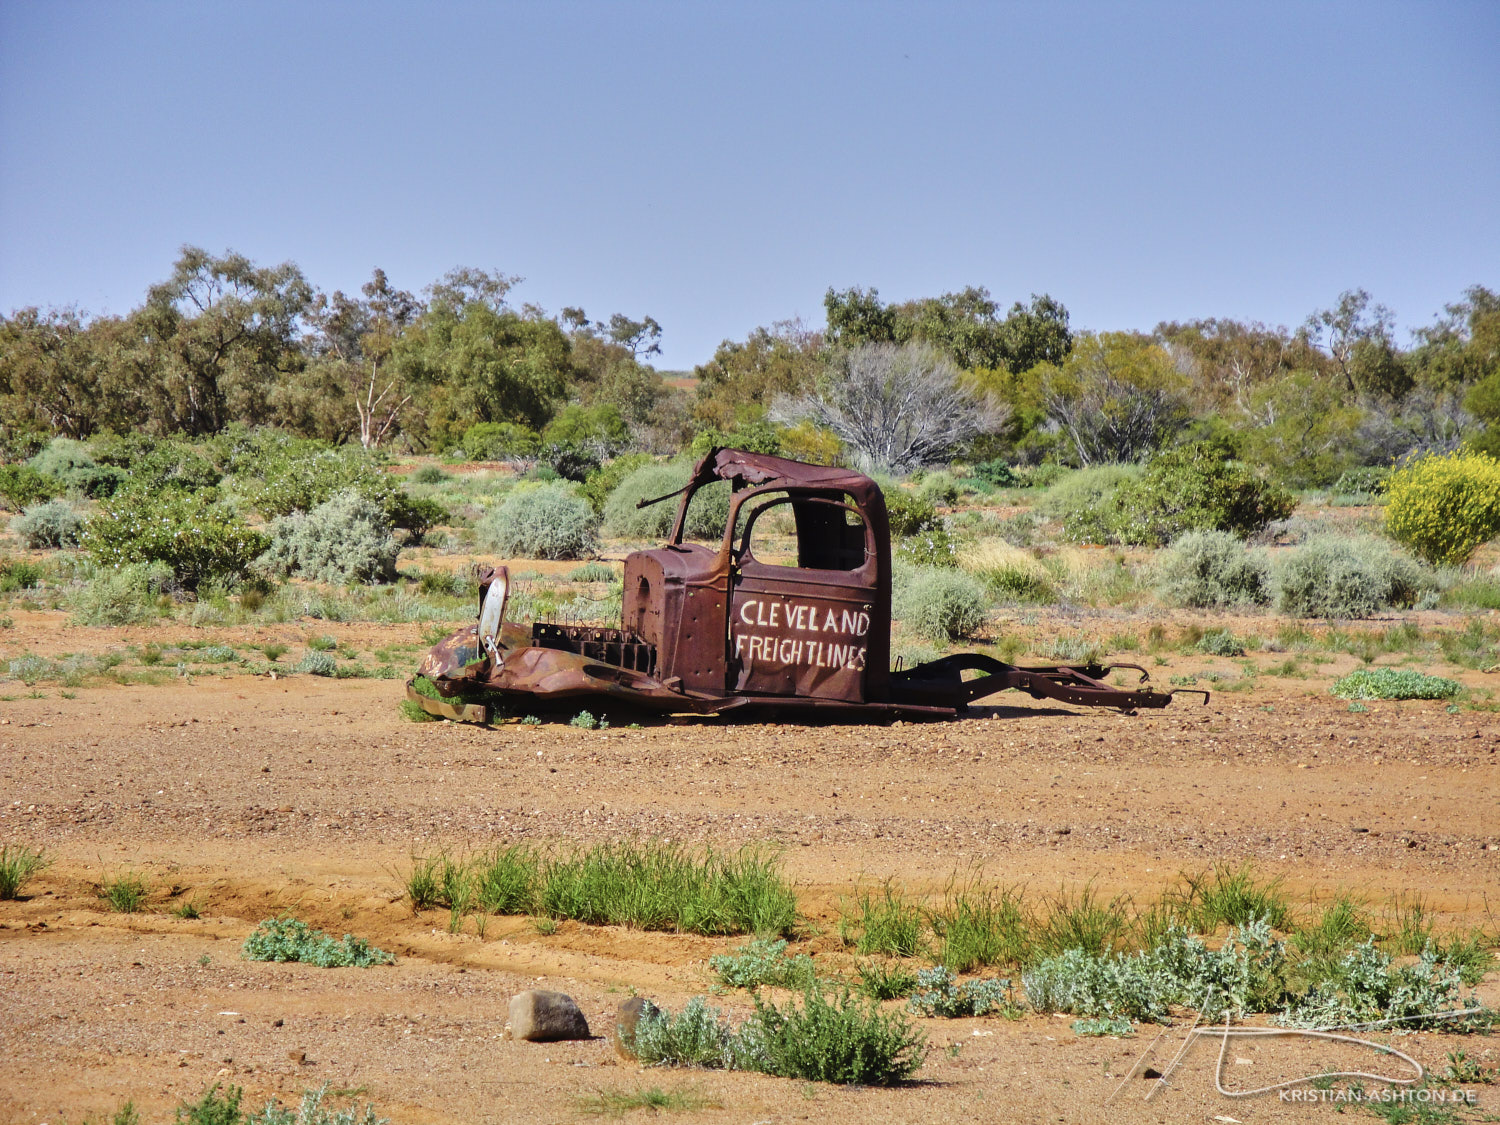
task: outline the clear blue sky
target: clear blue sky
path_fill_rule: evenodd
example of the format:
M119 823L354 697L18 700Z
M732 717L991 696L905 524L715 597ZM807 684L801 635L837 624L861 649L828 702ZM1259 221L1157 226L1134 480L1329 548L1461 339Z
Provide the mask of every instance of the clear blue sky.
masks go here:
M702 363L720 340L795 314L821 324L824 289L861 283L897 300L982 283L1004 304L1044 290L1066 303L1077 327L1150 329L1158 320L1218 315L1293 324L1358 285L1395 309L1403 329L1423 324L1471 283L1500 287L1500 3L1081 4L649 3L88 3L0 0L0 312L35 303L125 313L168 271L181 243L237 250L264 264L294 260L320 288L354 290L380 265L397 285L418 290L457 263L523 275L516 300L657 317L665 329L662 368Z

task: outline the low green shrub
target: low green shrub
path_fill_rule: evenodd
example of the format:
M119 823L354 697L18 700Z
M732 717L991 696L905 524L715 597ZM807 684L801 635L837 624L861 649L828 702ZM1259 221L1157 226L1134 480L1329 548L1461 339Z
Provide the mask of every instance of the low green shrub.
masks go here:
M115 626L141 623L155 619L159 614L157 603L167 589L175 583L173 572L166 562L128 564L111 569L99 568L72 597L73 619L78 624L97 626Z
M336 675L338 671L337 660L332 656L324 652L310 651L305 653L297 663L291 666L290 671L300 673L327 677Z
M337 585L393 581L396 576L396 560L400 549L393 536L384 511L378 505L353 488L337 494L309 512L280 517L271 522L271 544L259 560L260 567L280 575L299 574L312 580Z
M1351 496L1380 496L1386 493L1392 470L1388 467L1376 466L1362 466L1344 471L1330 487L1330 492L1336 495Z
M740 947L731 954L716 955L709 958L709 967L725 985L752 990L765 986L797 990L811 987L817 979L813 960L805 954L786 956L787 943L785 939L773 940L758 938Z
M41 566L28 560L0 557L0 593L10 593L20 590L37 588L43 580L44 572Z
M1173 927L1151 949L1133 954L1098 954L1075 948L1037 962L1022 974L1028 1002L1038 1011L1163 1023L1174 1003L1192 1007L1208 1019L1266 1010L1279 1003L1285 992L1286 958L1284 944L1275 938L1266 923L1256 922L1232 930L1218 949L1209 949L1201 939Z
M82 546L100 566L110 567L133 563L163 563L171 568L175 581L188 590L196 589L201 582L217 580L228 585L246 578L255 559L267 549L270 541L265 535L248 527L228 513L196 497L174 493L146 494L129 492L103 503L99 514L87 521L81 539Z
M1358 669L1339 679L1330 688L1331 693L1340 698L1352 700L1448 699L1460 693L1464 686L1456 680L1419 673L1413 670L1388 667Z
M612 459L589 474L579 491L590 503L596 512L603 516L609 496L629 475L644 466L656 463L648 453L630 453Z
M480 520L476 532L481 546L503 556L548 559L568 559L585 557L596 551L598 518L589 503L580 496L573 485L561 482L517 486Z
M1260 479L1244 465L1227 459L1215 443L1198 441L1169 450L1154 457L1138 479L1123 483L1113 497L1114 512L1109 519L1123 543L1162 546L1188 531L1219 530L1243 536L1262 530L1271 522L1288 517L1296 506L1296 500L1282 488Z
M755 1012L736 1033L733 1053L737 1066L777 1076L848 1085L892 1085L904 1081L923 1065L927 1039L900 1011L883 1012L875 1001L863 1001L842 988L828 995L814 986L803 993L800 1006L794 999L781 1009L758 993L754 995Z
M702 996L690 998L679 1015L660 1009L644 1014L637 1023L628 1047L642 1065L694 1066L723 1069L732 1067L735 1061L733 1052L734 1034L717 1009L710 1006Z
M1500 459L1475 451L1462 449L1446 454L1431 453L1401 467L1391 474L1387 484L1386 531L1427 563L1457 565L1466 562L1477 548L1500 534Z
M923 989L908 1000L908 1009L917 1015L945 1018L982 1017L992 1012L1015 1008L1009 999L1010 981L995 978L969 981L960 984L946 967L937 966L918 972L916 980L917 987Z
M79 546L84 520L70 504L62 500L53 500L45 503L28 507L22 514L11 521L10 527L18 536L24 546L30 549L53 549Z
M989 600L981 583L967 573L954 569L935 567L913 567L902 565L894 569L892 617L910 631L934 643L941 644L953 639L971 637L984 625L989 609Z
M69 490L90 498L105 498L114 494L129 478L129 474L115 466L98 464L86 443L56 436L31 459L28 464L37 471L56 480Z
M894 482L882 480L881 485L885 501L891 537L898 539L916 535L939 522L936 507L930 498L905 488Z
M480 422L473 425L464 433L461 444L464 455L470 461L530 460L538 456L542 443L541 435L528 427L513 423Z
M639 501L665 495L683 487L689 478L687 466L649 463L639 466L625 475L608 495L602 508L604 533L609 536L637 539L662 539L669 533L678 507L676 498L643 508L636 508Z
M1276 570L1278 608L1287 615L1310 618L1351 619L1369 617L1390 606L1410 607L1434 584L1431 575L1416 562L1385 541L1366 536L1323 536L1314 537L1285 553Z
M29 506L37 504L56 496L60 490L58 484L53 479L38 472L28 465L0 464L0 508L18 512Z
M1208 655L1224 657L1236 657L1245 655L1244 642L1227 629L1218 629L1204 634L1197 644L1197 650Z
M908 565L926 567L956 567L959 563L958 546L946 521L940 519L926 525L915 533L897 541L892 552L893 557Z
M126 478L115 491L127 490L140 494L156 494L166 492L189 494L213 488L220 483L222 475L218 467L190 444L177 438L132 433L94 440L91 451L98 462L124 471Z
M958 502L959 490L953 474L944 470L926 473L918 484L917 493L919 497L935 507L951 507Z
M1415 965L1395 966L1392 957L1376 948L1372 939L1350 951L1334 966L1331 978L1313 985L1306 994L1290 1003L1273 1021L1287 1027L1316 1029L1382 1021L1396 1021L1402 1030L1437 1029L1452 1033L1485 1029L1493 1023L1494 1013L1487 1010L1475 995L1461 995L1462 979L1458 969L1441 961L1434 949L1425 950ZM1443 1014L1466 1009L1480 1009L1476 1014L1454 1018Z
M0 900L13 900L18 898L28 882L51 862L42 849L23 844L0 844Z
M1003 458L976 463L972 468L972 475L996 487L1026 487L1022 479Z
M315 1090L306 1090L301 1101L295 1110L288 1106L284 1106L274 1097L259 1111L250 1114L245 1118L244 1125L389 1125L389 1119L378 1117L372 1104L366 1102L361 1109L356 1103L339 1110L323 1104L325 1098L332 1094L328 1083ZM220 1122L203 1122L189 1121L184 1125L220 1125ZM339 1097L348 1096L346 1092L340 1092ZM227 1121L222 1125L233 1125Z
M1194 608L1215 608L1266 604L1270 601L1272 592L1270 563L1264 552L1249 550L1238 537L1227 531L1192 531L1179 537L1159 558L1156 566L1158 594L1169 604Z
M454 478L439 466L431 464L425 464L414 470L407 479L412 483L429 485L440 484L450 481Z
M242 954L246 960L274 962L300 962L323 967L368 967L393 963L394 956L348 934L337 940L297 919L286 916L262 921L246 940L242 948Z
M1117 533L1114 502L1117 492L1127 483L1138 479L1141 471L1136 465L1104 464L1075 471L1061 478L1044 493L1037 505L1038 512L1061 523L1061 538L1069 543L1102 544L1113 542Z

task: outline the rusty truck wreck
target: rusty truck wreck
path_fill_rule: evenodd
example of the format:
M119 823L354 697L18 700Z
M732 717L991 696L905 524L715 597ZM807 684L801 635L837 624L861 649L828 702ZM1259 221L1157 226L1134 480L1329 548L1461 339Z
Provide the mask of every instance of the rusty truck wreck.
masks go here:
M1013 666L985 654L964 652L905 669L890 666L892 578L891 549L885 500L877 483L859 472L722 448L700 460L683 489L640 505L681 497L666 546L631 553L624 562L622 620L617 628L505 621L510 579L504 566L479 571L479 619L434 646L418 668L428 690L409 680L408 697L432 714L461 721L489 722L495 707L511 711L552 706L623 706L662 713L752 712L760 716L828 715L843 718L952 717L979 699L1010 688L1063 703L1125 710L1166 707L1174 693L1154 691L1143 668L1132 664ZM698 490L723 480L731 489L723 539L716 548L683 540L689 506ZM773 522L792 532L792 550L759 551ZM1127 691L1102 682L1117 667L1139 673L1137 686ZM791 519L764 520L777 509L790 510Z

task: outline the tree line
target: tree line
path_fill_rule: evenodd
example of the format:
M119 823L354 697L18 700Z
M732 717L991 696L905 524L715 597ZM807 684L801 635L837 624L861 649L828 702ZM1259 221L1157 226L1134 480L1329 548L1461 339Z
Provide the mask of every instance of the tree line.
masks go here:
M521 279L492 271L456 268L417 294L395 288L378 268L357 294L320 292L293 263L262 268L241 255L184 247L168 279L150 287L142 304L124 316L85 317L73 308L21 308L0 319L0 439L11 458L26 456L53 435L86 440L106 433L213 435L232 425L270 426L335 443L476 456L598 460L624 451L673 452L706 437L821 460L841 458L895 471L955 458L1078 465L1142 460L1175 444L1208 440L1298 487L1327 485L1347 470L1466 443L1500 455L1500 294L1474 285L1404 346L1395 340L1393 314L1362 290L1352 290L1293 328L1227 319L1162 322L1150 331L1075 331L1065 306L1047 294L1003 308L981 287L887 304L873 288L828 289L822 327L784 320L723 343L689 380L666 380L650 361L660 353L661 324L619 313L597 321L575 306L555 314L511 299Z

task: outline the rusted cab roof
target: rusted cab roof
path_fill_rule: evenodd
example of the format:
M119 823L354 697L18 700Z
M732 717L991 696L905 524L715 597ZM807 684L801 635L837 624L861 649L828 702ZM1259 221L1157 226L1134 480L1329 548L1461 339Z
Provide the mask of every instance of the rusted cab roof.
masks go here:
M813 465L775 456L732 449L721 449L711 452L700 461L694 475L696 480L705 482L712 479L739 480L754 486L773 484L795 487L824 488L846 492L863 503L871 496L879 493L879 488L871 478L852 469Z

